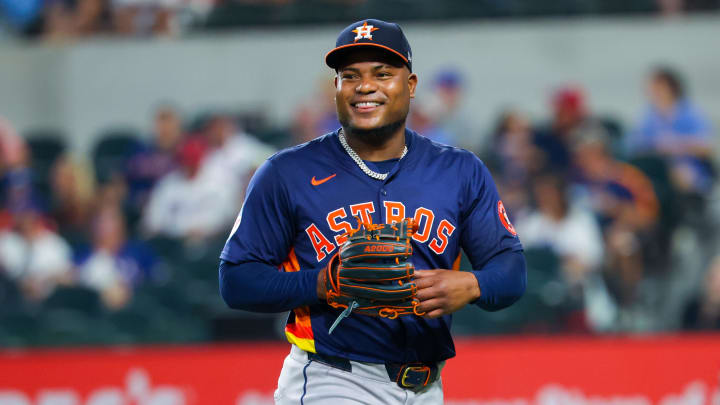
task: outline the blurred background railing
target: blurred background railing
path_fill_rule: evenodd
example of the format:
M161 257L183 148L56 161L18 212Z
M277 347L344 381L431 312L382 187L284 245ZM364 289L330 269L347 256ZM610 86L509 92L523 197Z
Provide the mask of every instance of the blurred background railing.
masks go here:
M126 36L175 34L191 32L223 30L252 26L315 25L329 23L343 23L356 20L362 16L372 15L376 18L395 21L432 21L498 19L528 19L542 17L576 17L622 15L656 15L673 16L678 14L717 11L720 7L718 0L568 0L549 2L535 2L530 0L494 1L455 0L451 1L413 0L148 0L64 0L54 1L32 0L23 1L3 0L0 5L5 23L3 32L28 38L63 39L101 34Z
M413 47L421 87L412 107L409 126L432 139L472 150L490 167L527 254L530 287L521 302L495 314L468 307L454 316L455 335L653 333L720 328L719 196L716 167L720 105L719 70L720 2L716 1L386 1L134 1L126 0L28 1L0 0L0 336L0 347L20 347L282 339L284 316L227 310L217 291L217 258L241 205L243 192L255 168L277 149L304 142L336 128L330 72L321 61L341 27L364 16L401 21Z

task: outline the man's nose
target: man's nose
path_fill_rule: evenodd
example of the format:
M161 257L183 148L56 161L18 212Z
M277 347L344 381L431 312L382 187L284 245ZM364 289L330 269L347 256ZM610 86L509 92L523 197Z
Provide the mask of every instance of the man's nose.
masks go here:
M367 78L367 77L362 79L356 88L356 92L364 94L372 93L376 91L377 90L377 86L373 78Z

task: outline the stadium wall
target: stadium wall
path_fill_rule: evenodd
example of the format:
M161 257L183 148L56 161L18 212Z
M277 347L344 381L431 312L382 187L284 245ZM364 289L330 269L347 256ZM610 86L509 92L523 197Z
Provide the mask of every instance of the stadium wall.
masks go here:
M456 344L458 356L448 361L443 371L446 405L714 405L720 404L720 335L655 336L627 338L537 337L460 340ZM0 351L0 405L197 405L206 404L269 405L288 345L279 343L249 343L233 345L46 350L35 350L19 352Z
M120 40L94 39L69 44L31 45L10 42L0 43L0 112L22 131L40 127L59 127L72 136L76 150L82 152L92 144L99 131L108 126L126 124L146 130L153 106L162 101L171 101L190 112L209 108L264 109L275 122L288 123L299 103L313 103L320 80L330 80L331 72L323 64L324 53L331 48L340 26L243 30L221 35L199 35L179 40L155 39ZM538 118L547 116L547 98L554 87L567 82L584 84L590 95L590 104L596 112L616 115L628 124L636 118L644 105L643 80L650 67L659 62L677 66L688 78L693 96L720 125L720 81L716 80L720 67L716 41L720 35L720 15L668 18L571 19L430 24L411 23L403 24L414 48L414 65L420 76L420 100L434 71L451 65L465 72L468 78L464 112L479 132L489 128L500 107L517 106Z

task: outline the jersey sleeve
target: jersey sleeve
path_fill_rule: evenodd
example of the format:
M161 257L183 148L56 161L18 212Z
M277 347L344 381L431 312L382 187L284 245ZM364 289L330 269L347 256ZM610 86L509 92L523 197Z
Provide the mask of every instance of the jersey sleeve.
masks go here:
M461 231L461 246L467 255L474 269L480 269L495 255L506 250L515 251L521 251L522 247L516 232L509 219L494 182L487 168L477 157L473 156L469 173L471 173L469 182L466 187L466 192Z
M231 263L259 262L277 266L286 259L290 249L294 232L294 224L291 203L287 187L271 159L260 166L252 178L248 186L244 203L222 252L220 258Z

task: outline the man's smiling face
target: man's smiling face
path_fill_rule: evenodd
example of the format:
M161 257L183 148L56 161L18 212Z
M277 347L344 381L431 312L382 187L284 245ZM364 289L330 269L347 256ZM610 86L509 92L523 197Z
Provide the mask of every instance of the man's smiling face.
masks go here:
M414 97L418 77L410 71L402 62L385 51L377 49L363 49L350 52L338 68L335 80L336 93L335 98L338 117L341 124L352 132L366 132L386 127L404 123L409 111L410 99Z

